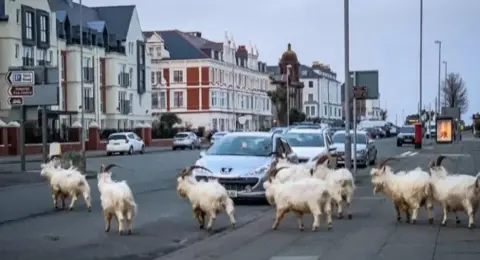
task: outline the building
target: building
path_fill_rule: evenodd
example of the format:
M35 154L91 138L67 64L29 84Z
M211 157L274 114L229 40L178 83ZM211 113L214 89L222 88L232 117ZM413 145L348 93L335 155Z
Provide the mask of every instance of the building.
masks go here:
M302 90L304 86L303 84L299 79L299 71L300 65L296 53L292 50L290 42L287 46L287 50L281 56L278 66L268 66L267 69L270 75L270 85L274 86L275 91L281 95L287 95L288 91L288 104L290 109L296 109L302 112ZM276 125L287 125L287 118L286 116L288 112L287 107L284 107L280 104L276 104L272 109L275 116L278 121Z
M317 118L324 119L342 119L341 83L336 79L337 75L329 66L318 62L313 62L311 67L304 65L300 65L300 81L304 84L303 93L303 111L309 119Z
M358 121L368 119L372 119L377 120L381 119L381 114L380 99L368 99L366 100L357 100L356 103L356 116ZM342 92L342 97L341 99L342 103L342 107L343 119L344 117L345 108L344 106L345 102L344 101L344 93ZM352 117L353 119L353 102L350 102L351 119ZM344 87L344 83L341 86L342 91Z
M80 110L85 110L85 126L95 121L103 128L133 128L136 123L151 122L151 91L149 67L149 61L146 57L146 50L137 12L135 6L82 7L83 17L80 17L80 5L70 0L24 0L20 1L4 1L5 9L9 21L0 21L0 44L1 48L0 73L5 73L9 66L58 65L61 85L59 92L59 105L50 108L60 114L61 125L69 125L71 120L67 117L61 115L70 114L74 121L80 121ZM2 110L10 109L2 94L1 106ZM81 71L83 71L84 99L82 108ZM80 37L83 42L83 57L80 54ZM82 31L80 31L80 19L84 20ZM83 68L80 62L83 58Z
M165 31L145 31L144 35L147 42L148 57L151 61L152 67L151 73L152 93L152 110L155 116L168 112L177 114L185 125L195 128L204 127L208 129L231 130L242 128L249 130L255 130L267 125L271 118L271 108L270 100L267 94L268 82L268 75L266 71L266 64L258 60L259 52L254 46L236 45L234 39L226 34L223 42L216 42L204 38L200 32L184 32L177 30L169 30Z

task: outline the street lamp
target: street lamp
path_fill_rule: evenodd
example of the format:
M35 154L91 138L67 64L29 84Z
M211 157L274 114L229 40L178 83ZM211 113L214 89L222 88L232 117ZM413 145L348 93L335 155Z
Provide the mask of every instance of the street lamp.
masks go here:
M80 72L81 76L80 78L81 100L81 148L82 162L81 169L86 172L86 152L85 141L86 137L85 118L85 95L84 87L83 54L83 9L82 0L79 0L80 8L79 12L80 26Z
M418 112L419 116L421 114L422 102L422 89L423 65L423 0L420 0L420 43L419 41L420 47L419 67L419 101ZM421 117L420 120L421 122Z
M349 170L351 167L351 147L350 124L350 98L351 90L350 81L349 54L349 0L344 0L344 70L345 78L344 89L345 119L345 167Z
M441 52L442 42L443 41L437 40L433 43L438 44L438 93L437 100L438 98L437 107L435 108L437 111L437 113L440 113L440 107L441 107L440 103L440 99L441 81Z
M444 82L446 86L448 74L448 65L447 61L442 61L442 62L444 65L445 72L443 73L445 73L444 78ZM446 100L446 95L444 93L444 104Z
M290 89L290 85L289 80L290 74L290 70L292 67L290 64L286 66L287 70L286 87L286 92L287 100L286 104L287 108L287 128L290 124Z

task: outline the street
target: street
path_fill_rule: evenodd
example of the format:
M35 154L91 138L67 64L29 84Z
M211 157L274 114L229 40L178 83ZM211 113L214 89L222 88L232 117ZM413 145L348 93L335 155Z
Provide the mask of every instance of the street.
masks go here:
M457 226L452 221L445 227L439 227L440 214L437 206L434 226L427 225L426 214L422 209L417 225L397 224L391 202L378 195L374 197L369 180L369 169L359 169L357 176L359 182L352 207L353 220L333 220L333 231L327 231L324 224L316 234L308 230L301 232L296 228L296 222L293 215L288 216L281 224L278 231L271 231L274 214L273 208L267 205L236 205L237 228L231 231L226 215L222 214L217 218L214 235L199 229L193 218L189 203L179 198L175 191L176 175L183 167L193 164L199 155L198 151L174 151L136 156L119 156L88 159L88 169L97 169L103 164L115 163L125 168L113 168L114 180L127 180L133 191L139 208L132 236L118 236L113 225L111 233L105 233L96 180L91 180L93 211L88 213L82 200L78 200L76 211L53 212L49 186L45 183L19 185L0 189L0 254L2 260L17 259L126 259L179 259L230 259L281 260L294 259L311 260L315 259L338 260L349 259L364 260L386 259L390 260L401 259L418 260L431 259L479 259L480 253L478 231L467 230L465 213L460 214L462 223ZM414 150L412 146L396 147L394 138L376 140L379 161L383 158L393 156L404 157L389 164L396 170L412 169L419 166L425 169L429 161L438 154L449 154L455 160L445 160L444 166L450 170L473 175L479 172L480 165L476 163L480 158L479 142L465 141L461 144L425 145L422 150ZM311 225L311 216L305 218L307 227ZM304 258L287 258L295 256Z

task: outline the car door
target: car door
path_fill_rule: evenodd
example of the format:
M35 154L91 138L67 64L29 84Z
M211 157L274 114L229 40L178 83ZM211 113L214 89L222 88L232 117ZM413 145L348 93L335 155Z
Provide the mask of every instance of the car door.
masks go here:
M134 151L138 151L139 150L138 145L138 143L134 135L135 134L127 134L127 139L128 137L129 141L132 145Z
M138 136L139 135L134 134L135 139L138 145L138 149L141 150L141 149L144 144L143 140Z
M190 137L193 141L194 145L197 146L199 145L199 139L195 133L190 133Z

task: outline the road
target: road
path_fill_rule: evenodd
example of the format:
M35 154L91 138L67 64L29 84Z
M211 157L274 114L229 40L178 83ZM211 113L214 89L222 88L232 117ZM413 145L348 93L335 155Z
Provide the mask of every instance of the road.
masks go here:
M427 225L424 217L417 226L395 223L391 203L379 196L373 196L368 179L369 169L361 169L358 173L359 182L353 206L353 220L334 220L334 231L327 232L325 227L317 233L297 231L294 217L287 217L278 231L271 231L273 209L266 205L237 205L237 230L228 229L228 219L222 214L217 221L215 234L208 234L199 230L192 216L188 202L180 200L175 191L176 173L182 168L193 163L198 157L198 151L171 151L163 153L133 156L98 158L88 159L89 167L98 168L100 164L117 163L129 169L115 169L115 179L127 180L135 194L135 198L139 206L139 213L134 224L134 234L129 237L120 237L114 233L106 234L103 230L104 223L98 199L99 195L95 181L91 181L93 202L93 211L89 214L80 200L75 212L53 212L48 186L44 183L17 186L0 189L0 255L2 260L17 259L105 259L225 259L286 260L288 256L311 256L303 260L316 259L398 259L407 257L411 260L422 259L451 259L454 252L456 259L477 259L480 255L480 235L466 229L464 220L459 229L452 226L441 228ZM447 153L459 155L454 162L445 161L446 167L463 172L478 172L479 168L474 161L480 159L480 150L473 145L426 146L420 151L414 151L412 147L396 147L393 139L376 140L379 157L400 156L407 158L391 163L394 169L412 169L418 166L426 167L429 160L438 153Z

